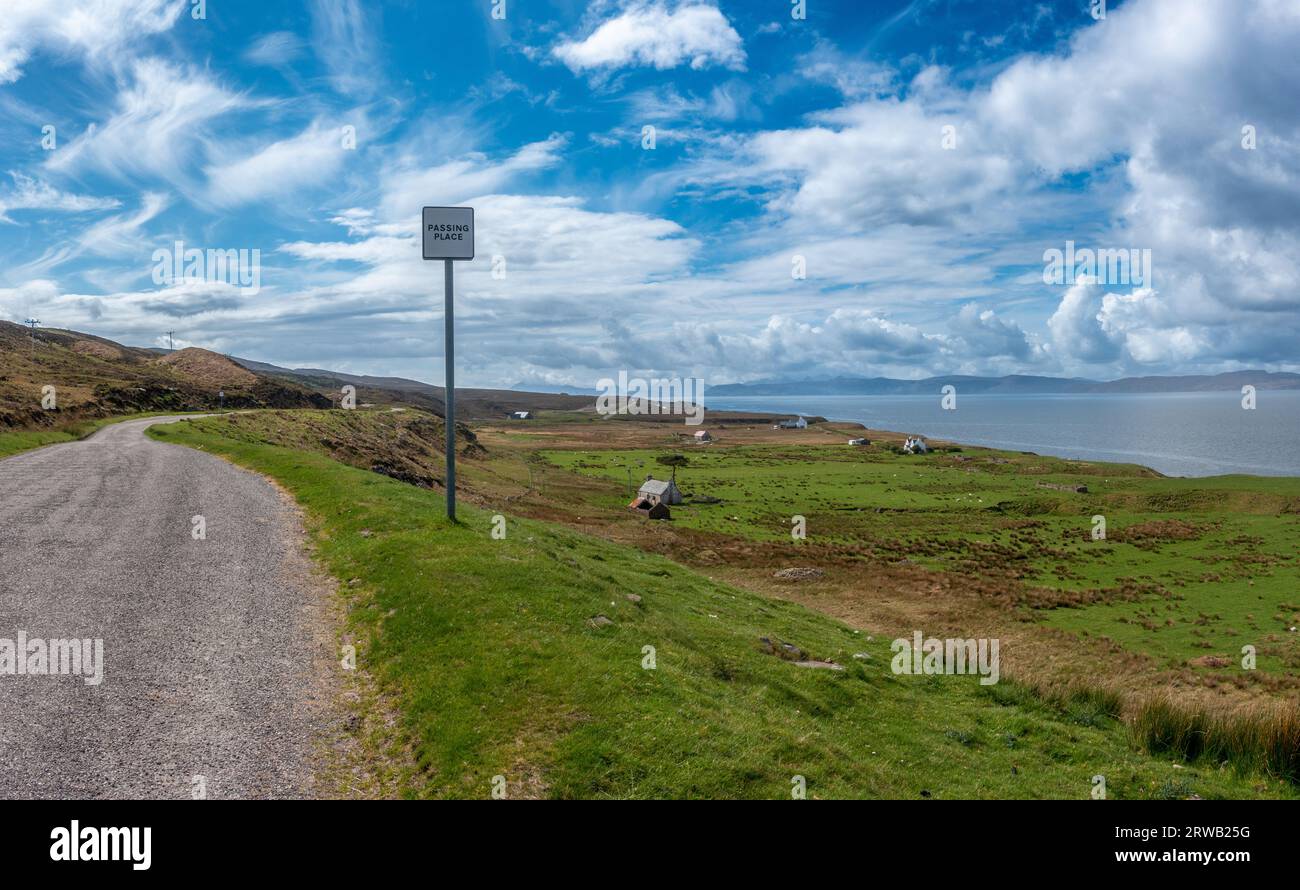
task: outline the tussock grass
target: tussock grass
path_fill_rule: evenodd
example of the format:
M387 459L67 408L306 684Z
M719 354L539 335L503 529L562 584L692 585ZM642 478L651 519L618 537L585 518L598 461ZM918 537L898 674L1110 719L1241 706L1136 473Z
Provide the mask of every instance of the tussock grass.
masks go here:
M1112 686L1075 681L1053 684L1004 678L1000 683L987 689L987 693L1001 705L1026 707L1033 703L1045 704L1059 713L1068 723L1079 726L1099 728L1109 727L1121 719L1125 701L1122 691Z
M1300 785L1300 712L1292 705L1281 703L1258 703L1242 708L1213 710L1194 704L1179 702L1167 693L1145 699L1135 707L1129 722L1135 741L1142 749L1155 754L1172 754L1190 763L1206 762L1228 763L1242 773L1257 772Z
M1189 764L1230 765L1241 775L1259 774L1300 786L1300 710L1288 703L1264 701L1236 707L1211 707L1200 702L1177 699L1168 692L1136 697L1112 682L1072 681L1064 685L1022 680L1005 680L991 692L1000 704L1022 704L1033 697L1055 708L1073 724L1100 728L1118 720L1126 724L1136 747L1150 754L1171 756Z

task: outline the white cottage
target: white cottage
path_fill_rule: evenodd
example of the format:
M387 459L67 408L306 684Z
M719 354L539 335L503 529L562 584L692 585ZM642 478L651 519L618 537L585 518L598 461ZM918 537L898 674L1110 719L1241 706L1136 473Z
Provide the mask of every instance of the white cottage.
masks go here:
M796 418L791 420L785 420L781 421L777 424L777 428L782 429L806 429L808 425L806 419L801 415Z
M925 441L921 436L913 437L909 436L905 441L903 451L908 454L923 454L928 453L929 449Z
M661 503L669 505L681 504L683 499L680 491L672 480L662 481L648 478L638 491L638 499L651 506Z
M510 418L516 420L530 420L534 418L530 411L522 410L520 411L511 412Z
M713 438L709 432L705 430L701 430L694 433L694 440L698 443L707 443L713 441Z

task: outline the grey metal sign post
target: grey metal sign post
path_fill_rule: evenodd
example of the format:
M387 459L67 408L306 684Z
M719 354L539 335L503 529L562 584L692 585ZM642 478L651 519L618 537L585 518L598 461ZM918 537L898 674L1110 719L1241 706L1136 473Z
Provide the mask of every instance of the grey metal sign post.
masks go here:
M455 522L455 442L453 261L474 259L474 208L460 207L424 207L422 213L422 247L424 260L443 260L445 264L445 415L446 437L446 505L448 519Z

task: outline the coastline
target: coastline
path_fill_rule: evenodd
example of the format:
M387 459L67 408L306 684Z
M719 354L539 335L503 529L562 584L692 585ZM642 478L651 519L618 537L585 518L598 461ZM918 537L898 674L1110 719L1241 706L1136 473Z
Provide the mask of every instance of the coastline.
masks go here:
M1239 395L1231 392L1064 394L976 394L959 396L955 410L942 409L939 396L853 395L735 396L711 400L710 411L826 417L827 421L862 424L865 428L900 435L915 435L962 445L1108 463L1138 463L1168 476L1197 478L1233 475L1300 477L1300 456L1294 444L1300 440L1300 390L1279 390L1260 394L1263 410L1241 411Z

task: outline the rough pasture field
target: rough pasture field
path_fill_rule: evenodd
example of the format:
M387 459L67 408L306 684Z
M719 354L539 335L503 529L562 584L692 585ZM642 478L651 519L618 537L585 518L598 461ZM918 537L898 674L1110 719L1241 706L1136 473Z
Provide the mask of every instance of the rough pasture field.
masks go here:
M1199 479L1167 478L1139 466L1096 463L970 448L913 456L901 455L877 444L864 448L797 440L792 432L788 444L726 444L682 448L691 464L678 471L678 484L692 499L673 511L673 532L712 542L707 548L726 564L751 558L824 567L830 580L869 586L882 569L900 573L898 597L930 598L960 589L999 607L1007 624L1031 623L1081 641L1100 641L1147 660L1146 671L1172 672L1201 686L1289 688L1300 661L1300 591L1297 534L1300 530L1300 480L1233 476ZM604 483L591 505L613 513L627 500L628 484L662 470L654 461L671 447L618 449L546 449L542 454L551 465ZM807 541L791 540L791 522L797 514L807 519ZM1241 669L1243 645L1257 649L1257 671ZM1096 516L1105 517L1105 539L1093 539ZM747 552L741 541L761 546Z

